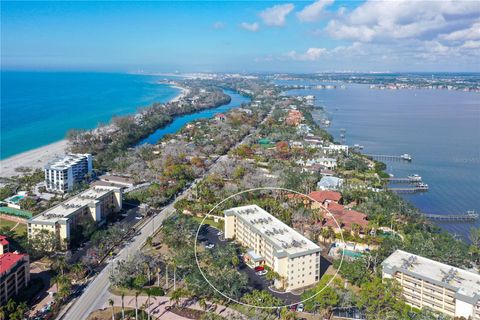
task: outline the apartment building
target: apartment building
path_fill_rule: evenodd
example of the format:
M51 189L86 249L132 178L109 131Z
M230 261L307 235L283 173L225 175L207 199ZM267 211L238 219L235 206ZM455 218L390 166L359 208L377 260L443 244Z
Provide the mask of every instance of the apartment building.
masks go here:
M59 241L64 248L68 247L71 238L71 234L81 220L89 219L99 225L105 222L106 216L113 212L119 212L122 207L122 193L121 188L110 186L95 186L34 217L28 221L28 234L29 238L33 236L41 230L46 230L50 232L54 232L57 236Z
M77 183L84 180L86 175L92 172L93 168L91 154L69 154L62 158L58 158L46 165L44 169L45 177L45 185L47 190L53 192L63 193L71 191L75 183Z
M16 252L5 252L0 255L0 306L5 305L10 298L18 294L23 288L27 286L30 279L30 275L29 256L25 254L21 254ZM8 242L5 237L2 241L2 246L4 250L8 250Z
M282 279L275 281L275 287L284 288L289 291L309 286L314 284L321 278L320 261L320 253L323 249L257 205L250 205L228 209L224 211L225 219L225 238L233 239L247 248L254 266L265 264L280 275Z
M383 278L395 279L399 282L402 288L402 292L406 303L417 308L422 308L427 307L452 317L463 317L467 319L480 320L480 274L475 273L458 268L400 250L396 250L382 263L383 269Z

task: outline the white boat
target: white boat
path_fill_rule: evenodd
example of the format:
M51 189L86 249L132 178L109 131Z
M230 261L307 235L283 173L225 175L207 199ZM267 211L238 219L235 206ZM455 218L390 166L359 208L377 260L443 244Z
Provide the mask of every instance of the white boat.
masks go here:
M412 174L414 175L409 175L406 177L412 181L421 181L422 179L422 177L417 174Z
M401 157L403 160L411 161L412 159L411 155L407 154L402 154Z

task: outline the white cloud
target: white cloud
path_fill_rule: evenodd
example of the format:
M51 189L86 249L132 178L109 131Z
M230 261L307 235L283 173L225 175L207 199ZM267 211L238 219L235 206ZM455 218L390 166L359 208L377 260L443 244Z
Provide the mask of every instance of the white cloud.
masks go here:
M305 22L314 22L320 20L320 19L325 8L326 7L332 4L333 4L334 0L318 0L313 3L307 6L303 9L297 13L297 16L300 21Z
M294 5L290 3L286 4L278 5L268 8L261 12L260 15L265 25L270 26L283 26L286 20L286 16L294 9Z
M471 24L476 12L478 13L478 4L474 1L451 0L439 1L417 1L413 4L411 0L384 1L376 1L370 0L351 11L347 12L328 23L326 30L335 38L366 42L375 41L389 41L393 39L403 39L414 38L428 40L432 40L442 33L450 33Z
M444 34L440 35L440 38L444 40L452 41L473 40L480 40L480 21L476 21L478 22L473 23L470 27L452 32L448 34Z
M468 49L480 49L480 41L467 40L461 47L461 48Z
M240 27L246 30L251 32L255 32L259 30L260 26L259 26L258 22L250 23L242 22L240 25Z
M323 48L309 48L303 53L298 53L295 51L291 51L286 54L286 56L294 60L301 61L315 61L320 59L322 55L324 55L327 51L327 49Z
M214 29L222 29L226 26L225 25L222 21L218 21L214 23L213 26Z

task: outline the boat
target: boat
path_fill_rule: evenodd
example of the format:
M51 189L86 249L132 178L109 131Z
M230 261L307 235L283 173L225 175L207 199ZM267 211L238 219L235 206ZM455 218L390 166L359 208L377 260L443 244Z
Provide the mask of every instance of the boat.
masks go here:
M417 174L412 174L414 175L408 175L407 178L412 181L420 181L418 182L422 181L422 177Z
M429 188L428 184L424 183L419 183L415 186L419 189L424 190L428 190Z
M412 161L412 156L408 154L402 154L400 157L404 160L408 161Z

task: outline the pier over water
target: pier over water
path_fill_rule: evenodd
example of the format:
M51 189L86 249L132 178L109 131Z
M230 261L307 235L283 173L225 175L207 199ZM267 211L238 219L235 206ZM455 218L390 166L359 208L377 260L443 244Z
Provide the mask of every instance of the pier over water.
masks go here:
M423 216L430 220L440 221L447 222L462 222L475 221L479 219L479 214L474 211L467 211L467 213L463 214L438 214L426 213L422 213Z

